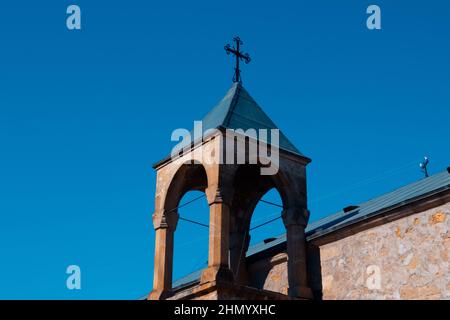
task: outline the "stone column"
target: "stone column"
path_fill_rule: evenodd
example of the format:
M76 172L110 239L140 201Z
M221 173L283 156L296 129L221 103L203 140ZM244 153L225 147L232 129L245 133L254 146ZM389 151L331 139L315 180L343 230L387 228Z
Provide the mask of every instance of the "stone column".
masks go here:
M309 215L308 209L300 208L291 208L283 211L282 215L284 224L286 228L288 262L288 280L289 286L288 293L291 297L311 299L313 298L312 292L308 285L308 280L306 258L306 243L305 230Z
M222 198L219 190L213 201L209 204L210 208L209 246L208 263L208 267L203 272L201 278L202 283L213 281L233 281L233 275L229 267L229 247L230 225L230 206Z
M248 284L248 275L246 271L246 253L248 249L250 240L250 236L248 230L243 230L239 228L230 234L230 268L234 275L234 282L244 285ZM245 222L239 221L243 223Z
M155 231L155 247L154 270L153 289L149 296L149 300L162 300L171 296L172 292L172 282L173 260L174 238L174 233L178 220L178 213L174 212L170 213L166 213L162 214L156 213L153 216L153 220Z

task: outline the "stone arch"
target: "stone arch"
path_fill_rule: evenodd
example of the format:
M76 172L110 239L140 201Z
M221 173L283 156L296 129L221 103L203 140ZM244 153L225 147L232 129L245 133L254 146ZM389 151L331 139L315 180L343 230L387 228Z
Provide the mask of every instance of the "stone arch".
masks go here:
M165 198L163 200L163 207L164 211L168 211L178 207L180 201L186 192L194 190L204 192L208 186L208 177L206 169L200 162L195 161L193 162L186 162L180 165L175 172L170 180L170 183L165 194Z
M271 189L276 189L280 196L282 201L283 208L287 208L295 200L291 198L290 184L282 170L278 170L277 174L269 176L260 175L260 165L245 164L239 166L234 174L233 181L233 189L234 189L231 206L232 211L232 215L238 215L244 213L239 211L240 208L245 208L245 213L251 215L253 210L262 197Z
M252 215L257 204L268 191L274 188L278 191L283 205L281 214L286 231L286 241L288 261L288 269L289 295L293 297L311 298L312 294L307 282L306 265L306 246L305 229L309 215L306 204L306 169L307 159L296 159L287 155L280 156L280 163L276 164L278 170L272 175L262 175L260 170L264 165L264 160L254 164L231 164L209 163L193 152L167 164L162 164L157 168L156 209L153 217L156 234L155 247L155 259L154 288L150 296L151 299L164 299L172 294L173 234L178 220L177 207L184 194L192 189L205 192L209 207L209 238L208 267L202 271L200 280L201 284L209 283L213 285L219 283L232 282L234 278L238 284L245 283L245 273L241 273L241 266L246 268L245 257L240 253L243 243L248 248L245 237L248 232ZM219 155L214 148L220 148L220 141L210 141L208 153Z
M236 281L243 284L248 284L248 277L246 272L245 253L248 249L250 241L250 225L253 214L257 205L266 193L273 189L277 191L281 199L283 208L279 208L281 217L283 211L293 201L289 199L291 194L289 191L289 182L286 178L282 170L278 170L277 175L265 176L260 174L260 165L252 164L244 164L237 168L233 178L233 186L234 192L232 198L230 212L230 268L235 276Z
M174 253L174 235L177 225L179 216L178 211L178 207L183 196L189 191L194 190L205 192L208 186L208 178L206 168L200 163L196 161L186 161L178 166L168 178L168 179L161 182L167 182L157 187L157 191L160 195L159 203L159 207L153 215L153 222L155 230L155 265L153 290L148 298L153 299L166 299L172 295L173 251Z

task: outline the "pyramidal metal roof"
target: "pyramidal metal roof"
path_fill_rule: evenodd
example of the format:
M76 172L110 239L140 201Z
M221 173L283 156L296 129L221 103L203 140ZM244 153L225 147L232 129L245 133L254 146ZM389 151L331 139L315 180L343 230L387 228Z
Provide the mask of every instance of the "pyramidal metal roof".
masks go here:
M192 139L185 139L175 147L177 152L196 144L203 140L208 133L207 130L218 129L231 129L235 130L242 129L246 135L247 130L252 129L256 131L257 138L259 139L259 130L264 129L268 130L275 129L279 130L279 143L278 148L280 149L302 157L310 162L310 159L301 153L275 124L250 95L240 82L235 82L231 87L225 96L201 121L201 131L203 136L199 137L196 136L196 126L190 133ZM163 159L152 165L154 169L172 157L169 155ZM267 143L271 145L272 136L269 131L265 138Z
M203 118L202 122L203 130L223 128L236 130L241 129L245 131L249 129L254 129L258 132L259 129L279 129L239 82L235 82L231 87L224 98ZM280 130L279 133L279 148L283 150L291 152L295 154L303 156L300 152L288 139Z

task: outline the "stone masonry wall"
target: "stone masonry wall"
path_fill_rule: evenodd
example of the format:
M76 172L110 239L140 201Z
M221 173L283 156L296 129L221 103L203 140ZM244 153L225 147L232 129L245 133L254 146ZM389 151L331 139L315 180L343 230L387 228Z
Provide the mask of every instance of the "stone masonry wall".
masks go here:
M250 265L248 269L248 273L250 278L250 285L256 288L280 293L287 294L288 290L287 260L287 254L284 252L271 257L262 259Z
M322 246L320 248L322 275L323 299L450 299L449 249L450 245L450 203L388 223Z
M450 299L450 274L449 270L450 228L450 203L388 223L356 234L320 247L321 270L323 299ZM250 286L256 288L286 294L288 289L287 264L287 255L285 251L281 253L255 261L248 266ZM213 291L207 295L196 298L198 299L217 299L217 293ZM171 299L182 298L187 292L180 292Z

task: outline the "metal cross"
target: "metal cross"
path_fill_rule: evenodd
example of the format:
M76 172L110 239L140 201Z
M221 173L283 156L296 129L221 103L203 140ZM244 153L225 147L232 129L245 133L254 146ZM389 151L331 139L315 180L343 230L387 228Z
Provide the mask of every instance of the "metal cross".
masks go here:
M248 53L241 52L240 49L240 45L244 45L243 44L239 37L234 37L233 39L234 43L235 41L236 47L233 46L233 47L228 44L224 47L227 54L232 54L236 57L236 61L235 72L233 78L233 82L241 82L240 68L239 68L241 59L242 60L247 64L251 61L251 59Z

